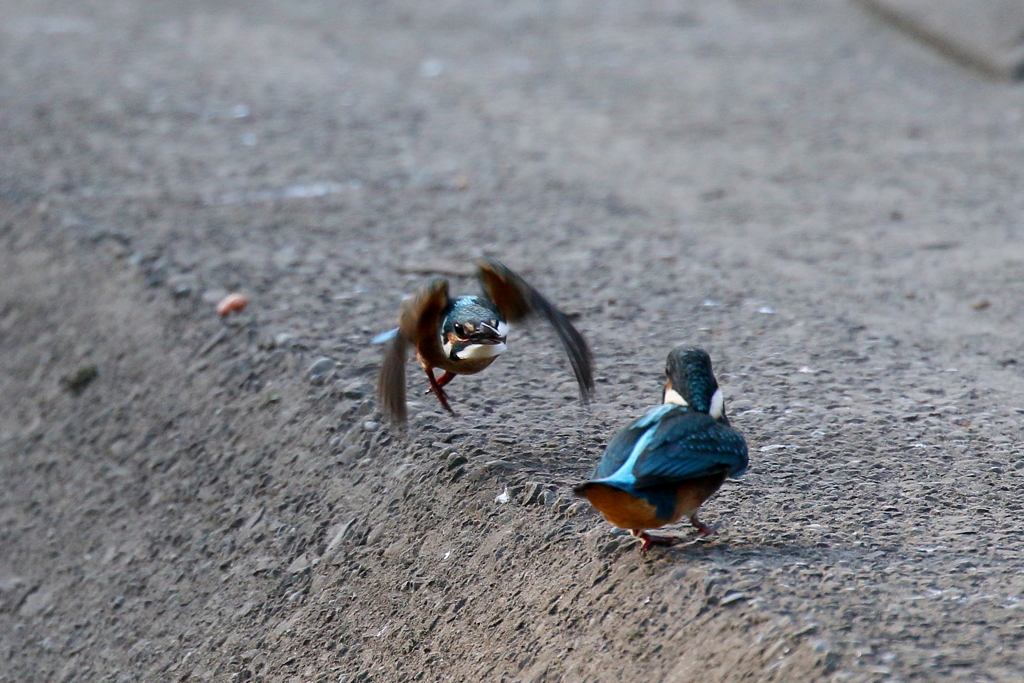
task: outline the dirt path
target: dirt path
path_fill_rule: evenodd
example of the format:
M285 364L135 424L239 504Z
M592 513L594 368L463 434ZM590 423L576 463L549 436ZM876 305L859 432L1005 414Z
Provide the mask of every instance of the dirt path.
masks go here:
M1024 394L1019 328L1024 317L1024 247L1021 238L1024 91L951 66L847 3L733 1L716 3L457 3L4 3L0 8L0 593L0 681L737 681L1020 681L1024 475L1018 442ZM608 437L657 399L666 351L685 342L711 351L734 424L751 443L751 470L707 505L707 520L723 522L714 539L641 555L568 491L590 471ZM413 403L407 439L380 425L371 392L380 352L368 339L392 324L398 300L433 272L454 273L456 291L472 290L465 265L478 254L499 256L575 316L598 360L598 396L590 413L578 408L571 371L541 324L514 330L509 353L484 374L451 384L457 421L424 398ZM251 296L247 312L225 324L212 303L232 289ZM306 368L325 355L338 363L332 376L312 382ZM69 386L93 366L99 375L76 395Z

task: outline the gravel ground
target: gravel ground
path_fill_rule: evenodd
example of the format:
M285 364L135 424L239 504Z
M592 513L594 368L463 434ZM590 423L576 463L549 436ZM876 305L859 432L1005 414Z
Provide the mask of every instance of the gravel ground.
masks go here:
M0 539L0 681L837 681L1021 681L1024 468L1019 440L1024 388L1023 91L950 64L847 1L611 2L60 2L0 2ZM718 535L645 554L569 491L589 474L609 436L659 399L666 352L683 343L711 352L733 424L751 444L751 467L704 508ZM368 340L393 324L399 300L435 273L451 275L455 292L475 291L468 264L482 254L509 263L571 315L594 349L598 390L591 411L580 408L573 376L551 331L539 323L513 329L508 353L484 373L450 385L456 419L414 391L406 437L381 423L372 390L381 351ZM247 294L248 309L222 322L213 306L229 290Z

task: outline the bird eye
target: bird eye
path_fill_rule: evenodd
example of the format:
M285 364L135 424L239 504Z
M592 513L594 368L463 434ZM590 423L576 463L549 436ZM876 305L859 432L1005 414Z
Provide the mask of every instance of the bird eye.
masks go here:
M465 337L465 331L464 326L460 323L456 322L453 327L455 334L461 337Z

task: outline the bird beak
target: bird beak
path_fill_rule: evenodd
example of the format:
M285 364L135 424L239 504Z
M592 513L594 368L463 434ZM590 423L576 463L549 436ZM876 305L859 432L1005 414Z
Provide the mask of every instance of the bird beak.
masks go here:
M477 344L496 345L505 343L505 338L494 335L475 335L469 339L473 343Z
M500 334L498 330L486 324L481 324L479 330L475 334L470 337L470 341L474 343L495 345L505 343L506 337Z

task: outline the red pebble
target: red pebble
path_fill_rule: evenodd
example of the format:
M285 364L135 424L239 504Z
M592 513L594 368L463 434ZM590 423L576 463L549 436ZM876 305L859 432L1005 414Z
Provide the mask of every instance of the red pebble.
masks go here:
M232 312L240 312L244 310L248 302L247 298L243 295L238 293L232 293L223 298L217 305L217 311L222 317L227 315Z

